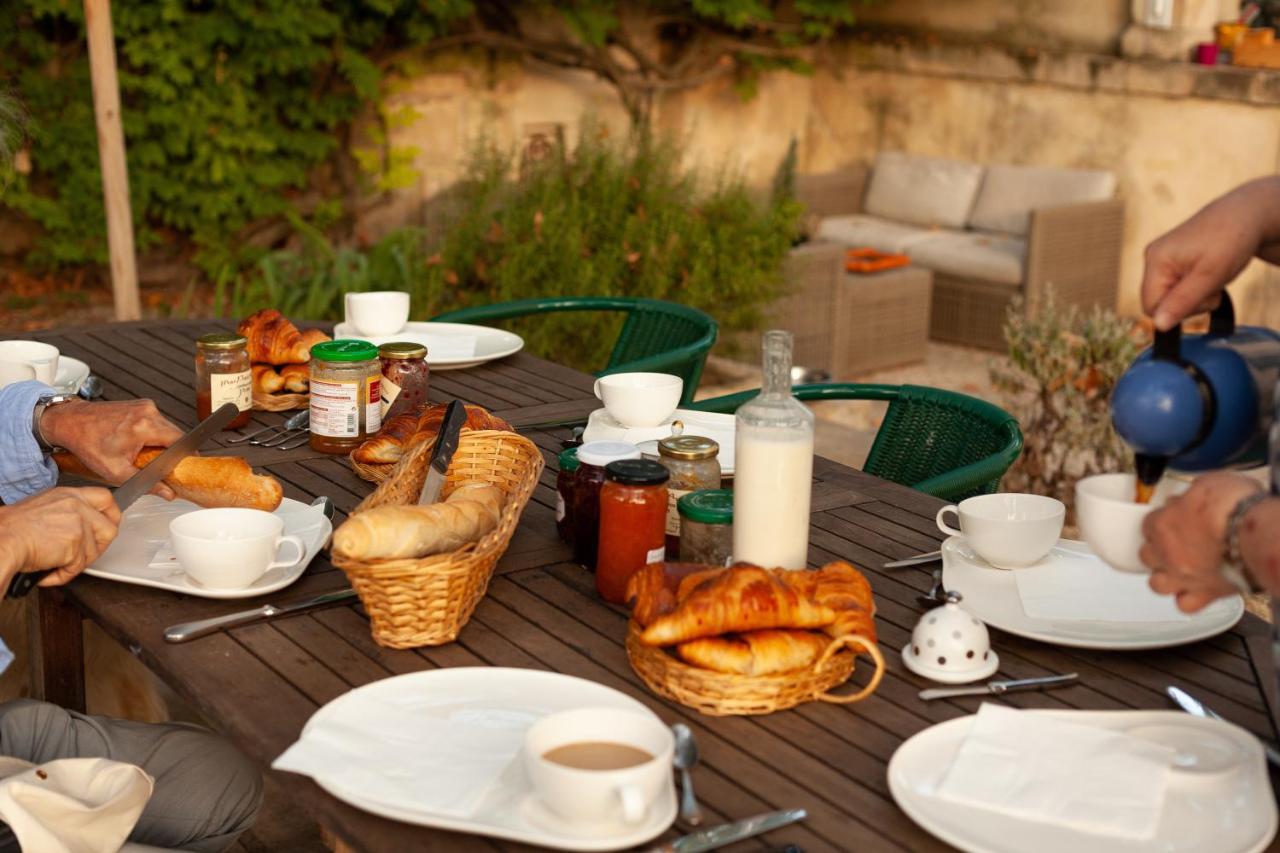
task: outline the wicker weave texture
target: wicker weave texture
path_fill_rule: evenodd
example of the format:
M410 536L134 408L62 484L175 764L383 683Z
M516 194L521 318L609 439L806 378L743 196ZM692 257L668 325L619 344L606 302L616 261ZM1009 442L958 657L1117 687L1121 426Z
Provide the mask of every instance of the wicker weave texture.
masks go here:
M996 350L1005 349L1003 329L1009 307L1021 290L1016 287L935 274L930 321L930 337L937 340Z
M463 433L449 469L444 491L445 497L461 484L482 483L498 487L506 497L498 526L480 540L454 552L417 559L362 561L333 556L333 562L347 574L370 618L373 638L381 645L399 649L447 643L455 639L485 592L494 568L507 547L544 466L542 454L530 440L509 431L476 431ZM414 504L424 483L433 441L417 445L399 463L383 483L356 508L353 515L376 506Z
M856 214L861 211L864 192L870 171L865 167L856 166L821 174L801 175L796 176L796 197L809 213L821 217L825 217Z
M929 335L933 274L923 267L908 266L902 268L869 274L844 273L838 288L834 320L834 355L832 371L836 376L850 376L925 359Z
M252 408L257 411L279 412L305 408L309 405L309 395L292 393L262 394L254 391L252 399Z
M842 245L831 243L809 243L791 250L784 266L784 279L789 289L787 295L767 306L763 311L768 328L785 329L793 334L793 362L801 366L831 370L835 360L835 319L837 315L837 298L845 250ZM754 355L759 356L761 341L759 334L750 336Z

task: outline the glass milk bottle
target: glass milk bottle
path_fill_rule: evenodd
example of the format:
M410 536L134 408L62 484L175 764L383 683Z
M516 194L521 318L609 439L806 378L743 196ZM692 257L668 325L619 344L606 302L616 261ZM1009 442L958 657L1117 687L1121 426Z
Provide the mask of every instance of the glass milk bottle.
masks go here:
M805 568L807 560L814 435L814 415L791 395L792 335L784 331L768 331L764 337L763 354L764 378L760 395L738 409L735 419L735 458L733 514L733 559L771 568Z

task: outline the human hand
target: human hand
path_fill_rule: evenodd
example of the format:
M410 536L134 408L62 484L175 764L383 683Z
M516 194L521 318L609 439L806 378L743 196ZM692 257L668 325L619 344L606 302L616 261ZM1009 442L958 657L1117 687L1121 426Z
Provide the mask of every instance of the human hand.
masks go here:
M70 451L105 482L119 485L138 471L133 462L144 447L166 447L180 439L184 432L158 412L153 400L139 400L111 402L88 402L76 401L50 407L41 417L40 430L47 442ZM176 496L168 486L159 484L152 492L166 499L172 499Z
M1263 485L1250 477L1232 473L1214 473L1197 478L1184 494L1169 498L1165 504L1147 515L1142 526L1145 541L1139 557L1153 571L1148 584L1157 593L1176 596L1178 607L1186 613L1196 612L1218 598L1232 594L1236 589L1222 576L1221 569L1227 544L1227 526L1232 512L1240 500L1260 490Z
M1264 178L1247 183L1212 202L1182 224L1153 242L1146 248L1141 292L1144 311L1153 316L1156 329L1163 331L1173 328L1191 315L1210 310L1217 305L1222 291L1244 268L1251 259L1261 252L1269 255L1280 235L1280 179Z
M121 514L110 491L99 487L76 488L60 487L50 490L12 505L0 507L0 569L5 571L6 582L15 572L54 571L40 582L40 586L56 586L66 583L95 561L116 536Z

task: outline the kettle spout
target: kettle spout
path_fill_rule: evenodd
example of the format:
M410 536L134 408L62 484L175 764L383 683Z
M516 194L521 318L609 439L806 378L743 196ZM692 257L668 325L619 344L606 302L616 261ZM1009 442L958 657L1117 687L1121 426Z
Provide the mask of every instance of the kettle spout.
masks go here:
M1135 456L1135 471L1138 482L1149 487L1154 487L1159 481L1170 461L1170 457L1138 453Z

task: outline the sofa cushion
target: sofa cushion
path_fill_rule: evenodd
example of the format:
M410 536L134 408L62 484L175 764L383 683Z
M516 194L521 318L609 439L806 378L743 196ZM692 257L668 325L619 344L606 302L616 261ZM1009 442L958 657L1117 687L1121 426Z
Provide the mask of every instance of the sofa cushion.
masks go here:
M1013 236L966 232L942 232L917 242L906 251L914 263L942 274L1016 286L1023 282L1026 256L1026 241Z
M936 230L913 226L865 215L850 215L824 218L817 227L816 239L839 243L851 247L868 247L882 252L897 253L906 251L912 244L937 234Z
M1041 208L1108 199L1114 194L1116 182L1114 174L1106 171L1000 165L988 167L968 222L971 228L1026 236L1029 231L1031 211Z
M973 207L983 173L983 167L977 164L916 156L898 152L884 152L877 155L863 207L865 213L901 222L930 227L964 228Z

